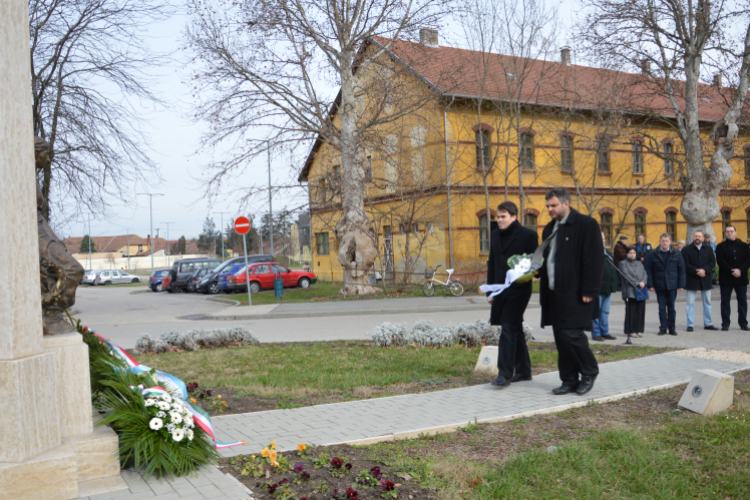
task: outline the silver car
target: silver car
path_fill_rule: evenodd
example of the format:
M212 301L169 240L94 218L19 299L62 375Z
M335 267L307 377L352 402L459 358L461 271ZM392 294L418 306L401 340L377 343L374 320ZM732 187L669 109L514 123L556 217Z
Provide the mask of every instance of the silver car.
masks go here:
M81 281L82 284L85 284L92 285L96 284L96 280L99 275L102 271L100 270L92 270L85 273Z
M93 284L100 285L120 284L129 283L139 283L141 279L137 276L128 274L127 272L114 270L105 270L100 272Z

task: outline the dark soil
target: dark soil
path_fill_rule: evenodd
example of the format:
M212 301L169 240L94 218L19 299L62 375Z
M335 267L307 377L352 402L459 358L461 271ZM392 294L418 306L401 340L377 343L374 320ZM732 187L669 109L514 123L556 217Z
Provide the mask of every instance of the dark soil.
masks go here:
M290 465L303 464L303 471L310 475L310 480L294 485L293 480L299 475L292 472L278 474L271 472L269 478L255 478L249 475L243 477L240 471L230 464L231 459L222 459L221 464L236 478L253 491L254 498L263 499L273 499L268 486L278 485L280 481L286 479L292 492L300 499L317 500L328 500L332 498L345 499L347 491L352 487L357 493L356 498L363 500L380 499L384 491L379 487L366 487L361 484L356 484L357 478L362 471L369 471L374 467L379 467L384 479L394 483L398 499L425 500L432 498L435 490L419 486L416 479L387 467L382 464L366 458L366 450L345 445L339 445L330 447L309 449L309 454L303 457L298 456L297 452L285 452L280 454L288 459ZM331 466L315 469L312 460L322 453L328 454L330 458L339 457L347 464L351 464L351 470L340 477L333 476Z

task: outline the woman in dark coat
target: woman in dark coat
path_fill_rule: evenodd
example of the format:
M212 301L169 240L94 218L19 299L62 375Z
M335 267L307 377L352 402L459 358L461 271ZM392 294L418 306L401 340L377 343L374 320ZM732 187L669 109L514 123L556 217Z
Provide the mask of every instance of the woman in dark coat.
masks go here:
M632 335L636 337L641 337L645 329L645 312L646 300L637 300L636 289L631 283L637 284L639 289L646 293L646 285L648 281L648 276L642 263L636 259L637 254L635 246L628 247L627 259L621 262L619 268L624 277L622 289L622 296L626 303L626 310L624 328L625 335Z

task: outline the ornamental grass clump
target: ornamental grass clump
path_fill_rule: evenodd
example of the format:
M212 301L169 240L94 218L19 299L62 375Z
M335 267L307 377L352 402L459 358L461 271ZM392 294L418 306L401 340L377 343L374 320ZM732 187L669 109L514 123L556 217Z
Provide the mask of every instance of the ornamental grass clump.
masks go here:
M380 347L401 346L406 345L407 329L406 324L395 324L387 322L374 328L372 335L372 339L376 346Z
M242 327L227 328L207 330L195 329L183 333L176 331L163 332L158 340L148 334L142 335L136 342L135 351L144 354L158 354L170 351L192 351L210 348L258 345L260 341L249 331Z
M479 320L473 323L465 323L454 327L449 323L435 328L430 321L420 320L415 323L410 332L406 334L406 325L399 324L384 323L374 328L371 337L376 347L406 346L410 345L432 347L448 347L458 344L471 348L484 345L497 345L501 334L501 327L491 325L487 322ZM524 322L523 329L527 342L533 339L531 326Z

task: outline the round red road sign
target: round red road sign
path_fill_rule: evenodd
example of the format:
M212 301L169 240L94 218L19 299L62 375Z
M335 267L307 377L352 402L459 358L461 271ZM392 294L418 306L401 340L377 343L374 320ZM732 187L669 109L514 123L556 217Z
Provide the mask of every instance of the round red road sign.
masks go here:
M238 233L243 235L248 233L251 227L251 222L247 217L241 216L234 221L234 227L237 232Z

